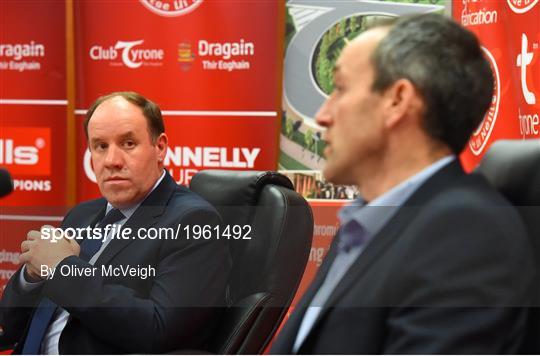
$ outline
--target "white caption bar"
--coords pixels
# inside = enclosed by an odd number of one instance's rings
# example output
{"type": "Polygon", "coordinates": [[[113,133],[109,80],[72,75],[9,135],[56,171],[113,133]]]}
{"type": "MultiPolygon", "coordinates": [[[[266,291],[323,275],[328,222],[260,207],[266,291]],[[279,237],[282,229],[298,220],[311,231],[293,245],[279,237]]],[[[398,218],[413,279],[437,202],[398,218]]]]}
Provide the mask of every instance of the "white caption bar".
{"type": "Polygon", "coordinates": [[[46,216],[24,215],[0,215],[0,220],[13,221],[62,221],[64,217],[60,216],[46,216]]]}
{"type": "Polygon", "coordinates": [[[63,105],[67,105],[69,101],[65,100],[56,100],[36,99],[0,99],[0,104],[9,105],[63,105]]]}
{"type": "MultiPolygon", "coordinates": [[[[256,117],[276,117],[278,112],[272,111],[185,111],[167,110],[163,110],[162,113],[163,115],[174,116],[233,116],[256,117]]],[[[87,111],[82,109],[75,110],[75,114],[80,115],[85,115],[87,111]]]]}

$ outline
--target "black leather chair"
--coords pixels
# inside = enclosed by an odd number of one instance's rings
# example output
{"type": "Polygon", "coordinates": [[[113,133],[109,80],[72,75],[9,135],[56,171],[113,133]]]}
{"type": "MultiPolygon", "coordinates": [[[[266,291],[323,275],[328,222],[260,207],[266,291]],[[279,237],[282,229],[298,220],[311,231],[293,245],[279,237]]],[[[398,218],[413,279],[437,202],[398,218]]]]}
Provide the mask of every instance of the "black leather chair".
{"type": "Polygon", "coordinates": [[[275,172],[205,170],[195,175],[191,181],[190,188],[216,206],[223,218],[225,225],[251,225],[250,240],[230,240],[229,244],[233,262],[233,266],[227,288],[227,308],[208,346],[208,350],[220,354],[260,354],[269,343],[286,313],[297,290],[307,262],[311,245],[313,229],[313,220],[311,208],[303,198],[295,192],[291,181],[285,176],[275,172]]]}
{"type": "Polygon", "coordinates": [[[493,144],[476,170],[485,175],[495,188],[499,190],[520,212],[526,224],[533,247],[536,260],[536,273],[533,303],[529,309],[529,317],[526,335],[521,352],[527,354],[540,354],[540,140],[502,140],[493,144]]]}

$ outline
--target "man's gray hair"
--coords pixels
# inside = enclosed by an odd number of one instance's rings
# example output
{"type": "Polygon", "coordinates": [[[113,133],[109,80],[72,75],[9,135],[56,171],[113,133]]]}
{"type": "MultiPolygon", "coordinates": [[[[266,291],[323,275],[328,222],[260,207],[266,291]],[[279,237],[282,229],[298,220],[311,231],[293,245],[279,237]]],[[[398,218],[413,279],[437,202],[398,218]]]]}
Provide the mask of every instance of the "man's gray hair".
{"type": "Polygon", "coordinates": [[[385,22],[375,26],[391,27],[388,33],[382,40],[371,57],[375,72],[375,78],[371,88],[375,91],[382,92],[399,79],[405,78],[411,81],[424,98],[426,107],[424,118],[424,127],[430,136],[448,145],[456,155],[462,151],[471,135],[481,122],[492,101],[493,91],[493,74],[475,35],[447,17],[436,14],[424,14],[398,18],[392,22],[385,22]]]}

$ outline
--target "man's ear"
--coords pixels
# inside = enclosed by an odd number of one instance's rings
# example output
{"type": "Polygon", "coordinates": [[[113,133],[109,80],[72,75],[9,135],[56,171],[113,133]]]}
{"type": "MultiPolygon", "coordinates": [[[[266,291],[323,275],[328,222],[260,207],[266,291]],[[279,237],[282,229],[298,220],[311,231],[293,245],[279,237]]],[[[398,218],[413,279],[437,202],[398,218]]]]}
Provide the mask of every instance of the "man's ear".
{"type": "Polygon", "coordinates": [[[159,162],[163,162],[165,158],[167,152],[168,142],[168,138],[165,133],[161,133],[156,140],[156,145],[155,143],[156,151],[158,156],[158,160],[159,162]]]}
{"type": "Polygon", "coordinates": [[[385,106],[387,114],[385,123],[388,128],[391,128],[405,122],[408,118],[419,116],[415,113],[419,113],[423,106],[423,100],[413,84],[410,80],[402,78],[393,83],[390,87],[386,89],[383,95],[386,101],[386,106],[385,106]]]}
{"type": "Polygon", "coordinates": [[[93,163],[92,154],[92,150],[91,150],[89,145],[87,145],[87,150],[89,151],[90,155],[90,168],[91,168],[93,172],[95,172],[94,170],[93,163]]]}

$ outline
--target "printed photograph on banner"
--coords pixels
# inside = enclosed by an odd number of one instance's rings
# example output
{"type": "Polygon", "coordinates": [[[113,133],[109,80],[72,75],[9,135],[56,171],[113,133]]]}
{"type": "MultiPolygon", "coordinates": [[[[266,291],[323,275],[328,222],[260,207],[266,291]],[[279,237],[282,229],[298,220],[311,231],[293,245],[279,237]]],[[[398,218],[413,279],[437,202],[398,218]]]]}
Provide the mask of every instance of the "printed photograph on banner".
{"type": "Polygon", "coordinates": [[[297,192],[307,199],[326,200],[352,200],[360,196],[356,186],[335,185],[325,180],[321,171],[309,170],[284,170],[279,172],[285,175],[292,181],[296,191],[297,192]]]}
{"type": "Polygon", "coordinates": [[[314,120],[316,112],[333,90],[333,68],[339,55],[346,44],[368,28],[372,24],[390,17],[409,14],[428,12],[444,12],[444,0],[416,0],[364,2],[304,1],[289,0],[286,7],[284,75],[282,107],[283,111],[281,125],[279,170],[321,170],[325,163],[323,152],[326,145],[322,134],[323,130],[314,120]]]}
{"type": "Polygon", "coordinates": [[[467,148],[460,157],[464,168],[469,171],[475,168],[494,142],[504,139],[540,139],[540,75],[538,58],[540,57],[540,33],[538,29],[540,14],[540,3],[536,0],[525,1],[511,0],[502,1],[480,0],[465,0],[452,3],[453,18],[471,31],[478,37],[485,55],[491,67],[494,77],[492,102],[481,123],[471,137],[467,148]]]}

